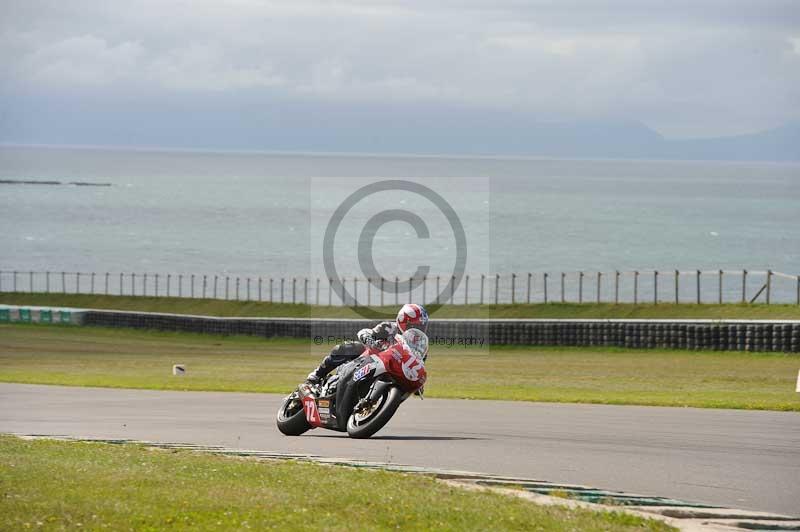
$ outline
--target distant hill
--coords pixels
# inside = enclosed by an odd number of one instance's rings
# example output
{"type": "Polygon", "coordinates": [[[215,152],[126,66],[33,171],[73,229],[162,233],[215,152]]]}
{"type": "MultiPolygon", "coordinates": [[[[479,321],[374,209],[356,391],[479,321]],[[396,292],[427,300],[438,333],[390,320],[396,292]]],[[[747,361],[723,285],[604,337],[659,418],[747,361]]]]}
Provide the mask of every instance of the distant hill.
{"type": "Polygon", "coordinates": [[[202,149],[399,154],[498,155],[580,158],[683,159],[800,161],[800,121],[754,134],[714,138],[673,140],[667,139],[640,122],[629,120],[586,120],[547,122],[535,114],[523,111],[467,108],[447,105],[353,102],[264,101],[255,96],[251,99],[222,100],[214,106],[202,107],[200,102],[146,101],[140,106],[121,106],[117,101],[99,99],[88,102],[65,95],[63,99],[43,102],[35,97],[11,99],[0,97],[0,143],[67,145],[94,145],[202,149]]]}
{"type": "Polygon", "coordinates": [[[672,158],[699,159],[744,160],[800,161],[800,123],[791,123],[780,127],[757,133],[727,137],[666,141],[667,157],[672,158]]]}

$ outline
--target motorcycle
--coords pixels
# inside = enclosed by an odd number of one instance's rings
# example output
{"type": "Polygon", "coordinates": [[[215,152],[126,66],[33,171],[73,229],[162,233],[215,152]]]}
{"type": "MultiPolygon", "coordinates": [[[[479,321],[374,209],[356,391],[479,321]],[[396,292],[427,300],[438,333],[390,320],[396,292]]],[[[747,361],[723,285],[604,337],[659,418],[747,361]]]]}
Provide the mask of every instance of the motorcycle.
{"type": "Polygon", "coordinates": [[[424,364],[428,349],[428,339],[424,332],[417,329],[409,329],[401,335],[396,335],[393,344],[383,351],[377,352],[367,348],[361,356],[341,366],[335,374],[329,376],[317,385],[303,383],[283,401],[277,415],[277,428],[285,435],[298,436],[311,429],[322,428],[348,433],[351,438],[369,438],[386,425],[401,404],[413,393],[421,397],[427,376],[424,364]]]}

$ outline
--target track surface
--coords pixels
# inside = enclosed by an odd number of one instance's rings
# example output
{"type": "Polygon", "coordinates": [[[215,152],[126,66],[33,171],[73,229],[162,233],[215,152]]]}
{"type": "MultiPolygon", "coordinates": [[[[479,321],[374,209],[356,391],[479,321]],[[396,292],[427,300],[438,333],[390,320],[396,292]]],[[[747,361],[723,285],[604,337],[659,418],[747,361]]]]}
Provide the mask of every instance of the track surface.
{"type": "Polygon", "coordinates": [[[526,477],[556,482],[572,483],[732,507],[793,515],[800,513],[800,413],[646,407],[445,400],[407,400],[387,427],[370,440],[350,440],[346,435],[318,429],[296,438],[283,437],[274,426],[274,416],[283,396],[258,394],[124,390],[9,384],[0,384],[0,432],[57,435],[91,438],[115,438],[203,444],[374,461],[526,477]]]}

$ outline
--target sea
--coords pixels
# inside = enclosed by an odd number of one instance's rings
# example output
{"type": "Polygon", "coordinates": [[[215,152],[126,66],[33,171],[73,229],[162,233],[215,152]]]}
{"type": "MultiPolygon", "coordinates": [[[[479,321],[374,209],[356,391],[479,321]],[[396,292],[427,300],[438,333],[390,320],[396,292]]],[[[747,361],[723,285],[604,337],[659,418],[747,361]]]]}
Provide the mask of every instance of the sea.
{"type": "MultiPolygon", "coordinates": [[[[443,287],[456,274],[460,288],[476,298],[480,274],[486,275],[486,299],[490,299],[497,273],[508,291],[511,274],[517,274],[515,298],[525,298],[528,272],[533,276],[533,298],[542,297],[542,274],[549,271],[552,297],[557,298],[560,274],[564,271],[572,299],[579,272],[586,272],[586,298],[593,297],[596,272],[605,272],[603,298],[610,298],[610,272],[640,272],[643,284],[656,272],[705,272],[704,296],[713,300],[718,287],[712,272],[768,271],[800,275],[800,164],[634,160],[572,160],[533,158],[258,153],[2,146],[0,154],[0,271],[94,272],[222,276],[248,278],[324,279],[380,276],[389,280],[440,276],[443,287]],[[471,275],[470,288],[463,287],[464,275],[471,275]],[[51,180],[60,184],[20,183],[51,180]]],[[[740,288],[732,273],[725,280],[725,299],[738,300],[740,288]]],[[[776,289],[788,302],[794,298],[795,284],[787,277],[776,289]]],[[[680,290],[693,290],[689,279],[680,290]]],[[[5,276],[0,291],[9,289],[5,276]]]]}

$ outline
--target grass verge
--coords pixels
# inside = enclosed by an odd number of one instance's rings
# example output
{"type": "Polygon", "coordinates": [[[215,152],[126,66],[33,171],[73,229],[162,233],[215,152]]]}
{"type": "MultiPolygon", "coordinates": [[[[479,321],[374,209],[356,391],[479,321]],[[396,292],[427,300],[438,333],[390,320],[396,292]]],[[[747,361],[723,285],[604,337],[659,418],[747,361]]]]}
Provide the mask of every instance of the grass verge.
{"type": "MultiPolygon", "coordinates": [[[[608,348],[492,347],[488,349],[434,347],[428,361],[429,381],[425,388],[427,397],[727,408],[800,411],[800,395],[794,391],[800,359],[796,354],[691,351],[608,348]]],[[[47,384],[175,390],[203,390],[286,393],[299,383],[332,346],[317,346],[306,340],[216,336],[196,334],[49,325],[0,325],[0,381],[47,384]],[[186,364],[187,374],[181,377],[172,376],[171,369],[176,362],[186,364]]]]}
{"type": "Polygon", "coordinates": [[[108,530],[157,530],[173,528],[198,530],[265,529],[294,530],[377,530],[398,529],[475,530],[675,530],[663,523],[617,512],[539,506],[510,496],[456,489],[424,476],[295,462],[246,460],[188,452],[151,450],[137,445],[31,440],[0,435],[0,481],[5,495],[0,499],[0,529],[19,530],[30,528],[108,530]]]}
{"type": "MultiPolygon", "coordinates": [[[[726,304],[634,304],[588,303],[583,304],[567,303],[549,303],[544,304],[486,305],[445,305],[435,312],[434,318],[598,318],[645,318],[768,319],[800,319],[800,305],[726,304]]],[[[307,317],[330,318],[361,318],[348,307],[313,306],[301,304],[271,303],[201,299],[63,294],[1,293],[0,303],[22,305],[128,310],[230,317],[307,317]]],[[[392,305],[379,309],[386,317],[395,318],[398,306],[392,305]]]]}

